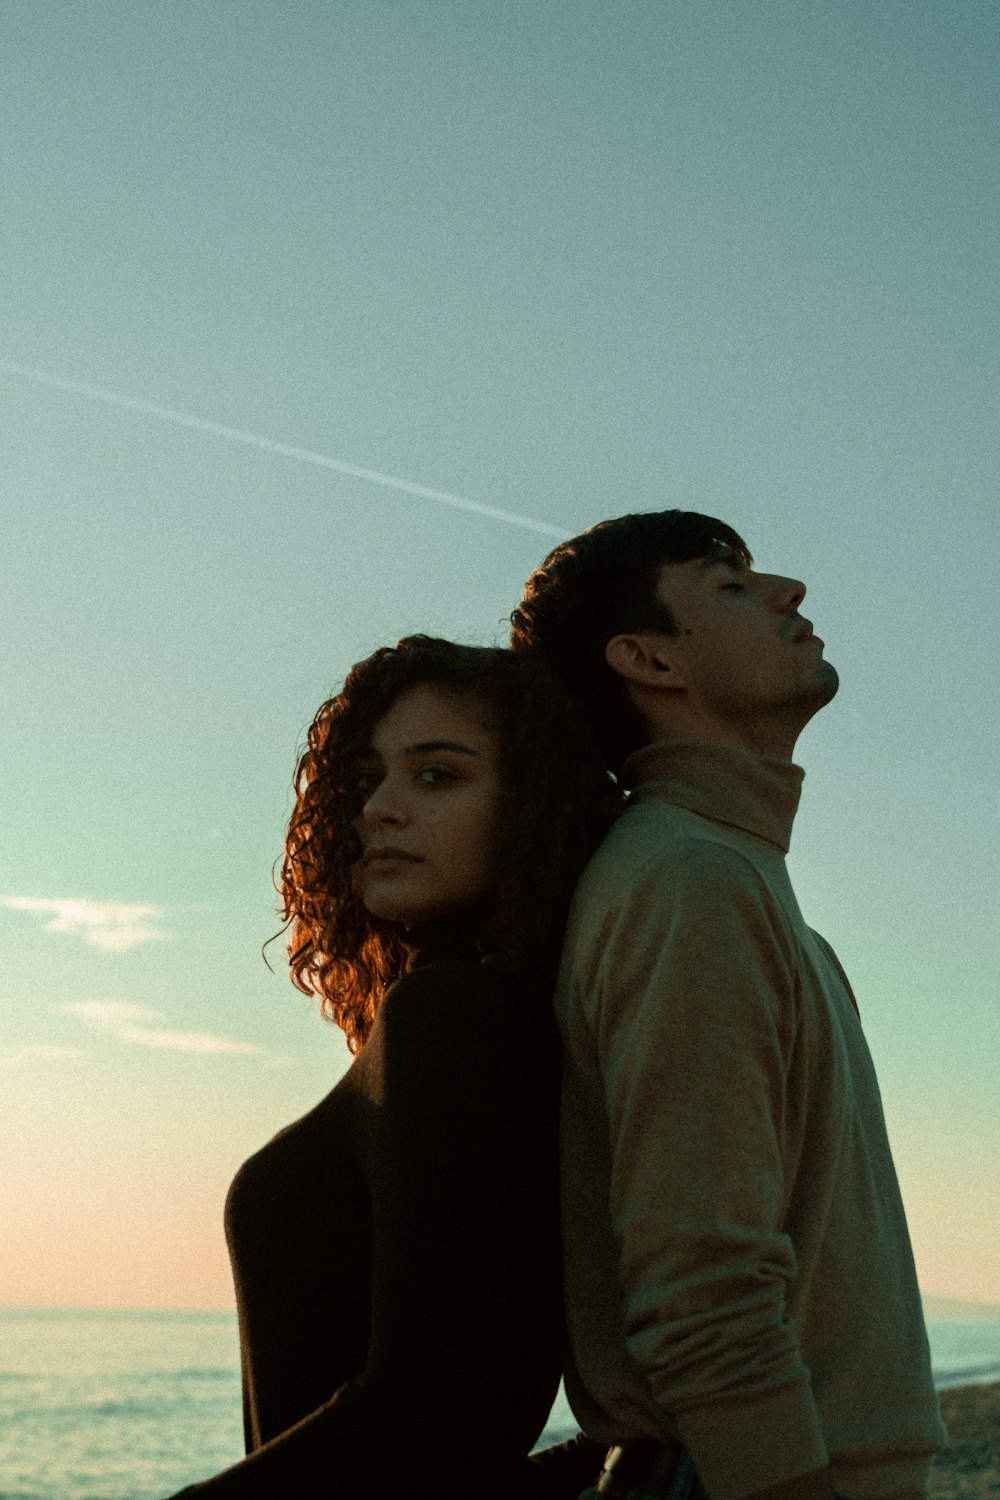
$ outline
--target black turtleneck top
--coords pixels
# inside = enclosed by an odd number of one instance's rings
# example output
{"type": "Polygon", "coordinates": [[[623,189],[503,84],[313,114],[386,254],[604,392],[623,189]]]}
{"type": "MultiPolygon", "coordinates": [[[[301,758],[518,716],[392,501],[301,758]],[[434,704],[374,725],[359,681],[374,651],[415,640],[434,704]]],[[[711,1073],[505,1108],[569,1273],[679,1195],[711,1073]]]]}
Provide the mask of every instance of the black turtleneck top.
{"type": "Polygon", "coordinates": [[[416,933],[407,973],[387,991],[368,1042],[339,1083],[313,1110],[281,1132],[242,1166],[227,1196],[226,1223],[239,1311],[247,1457],[221,1474],[181,1492],[211,1500],[261,1497],[382,1499],[422,1484],[437,1496],[530,1495],[537,1481],[526,1457],[547,1418],[560,1379],[561,1313],[556,1174],[559,1050],[548,994],[479,957],[469,925],[450,919],[416,933]]]}

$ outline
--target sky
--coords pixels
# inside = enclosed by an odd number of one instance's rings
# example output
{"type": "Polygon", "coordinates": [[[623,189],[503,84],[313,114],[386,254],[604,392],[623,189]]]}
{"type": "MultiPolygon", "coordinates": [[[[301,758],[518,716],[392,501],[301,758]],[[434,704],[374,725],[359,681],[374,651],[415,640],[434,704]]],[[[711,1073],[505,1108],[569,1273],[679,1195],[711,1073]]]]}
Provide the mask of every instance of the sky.
{"type": "Polygon", "coordinates": [[[843,688],[804,733],[795,756],[808,772],[789,862],[805,917],[833,943],[855,987],[880,1080],[922,1286],[929,1294],[1000,1302],[998,1049],[997,466],[1000,13],[993,3],[665,0],[364,3],[8,0],[0,20],[0,425],[5,571],[0,755],[1,1135],[0,1303],[225,1308],[233,1302],[220,1213],[238,1163],[332,1087],[350,1061],[342,1039],[288,982],[275,912],[272,870],[281,850],[296,755],[313,714],[355,660],[413,630],[499,644],[524,579],[554,542],[610,515],[678,506],[724,517],[745,536],[762,569],[797,576],[843,688]]]}

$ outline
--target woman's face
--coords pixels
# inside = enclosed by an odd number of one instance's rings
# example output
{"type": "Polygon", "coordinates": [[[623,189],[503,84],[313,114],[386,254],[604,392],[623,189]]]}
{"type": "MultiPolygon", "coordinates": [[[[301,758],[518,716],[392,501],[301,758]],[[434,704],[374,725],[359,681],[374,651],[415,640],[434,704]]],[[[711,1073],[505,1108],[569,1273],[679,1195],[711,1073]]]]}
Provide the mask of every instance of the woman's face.
{"type": "Polygon", "coordinates": [[[366,909],[375,916],[410,926],[481,899],[491,891],[495,878],[501,780],[497,736],[480,722],[473,705],[431,685],[419,685],[404,691],[372,729],[368,751],[358,766],[357,779],[363,805],[354,823],[363,851],[353,870],[366,909]]]}

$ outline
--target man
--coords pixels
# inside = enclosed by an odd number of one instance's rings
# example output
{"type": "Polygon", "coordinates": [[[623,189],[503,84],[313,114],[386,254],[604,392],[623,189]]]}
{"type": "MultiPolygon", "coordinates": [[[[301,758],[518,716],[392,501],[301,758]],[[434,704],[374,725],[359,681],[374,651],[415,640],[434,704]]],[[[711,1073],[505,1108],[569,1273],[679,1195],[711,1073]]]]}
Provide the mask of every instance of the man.
{"type": "Polygon", "coordinates": [[[530,579],[513,620],[513,645],[545,657],[579,694],[605,744],[609,767],[631,791],[627,809],[589,865],[574,897],[556,1003],[565,1049],[562,1169],[570,1402],[586,1433],[619,1449],[599,1488],[606,1493],[677,1494],[700,1484],[712,1500],[826,1500],[835,1490],[865,1500],[910,1500],[925,1493],[929,1460],[944,1441],[909,1242],[875,1079],[850,986],[830,946],[802,919],[784,864],[803,774],[790,760],[799,731],[837,692],[838,678],[801,607],[806,588],[795,580],[754,571],[746,545],[732,528],[710,517],[668,510],[609,520],[556,549],[530,579]]]}

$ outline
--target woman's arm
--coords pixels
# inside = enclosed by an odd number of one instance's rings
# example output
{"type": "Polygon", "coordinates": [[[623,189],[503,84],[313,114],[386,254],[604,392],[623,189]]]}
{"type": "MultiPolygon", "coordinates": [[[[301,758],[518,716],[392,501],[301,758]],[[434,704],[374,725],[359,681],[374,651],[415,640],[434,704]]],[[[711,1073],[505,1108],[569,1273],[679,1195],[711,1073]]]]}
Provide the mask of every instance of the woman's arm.
{"type": "MultiPolygon", "coordinates": [[[[477,966],[447,962],[413,972],[387,996],[372,1036],[361,1055],[358,1135],[372,1192],[373,1248],[370,1345],[366,1369],[305,1418],[223,1473],[180,1493],[203,1500],[248,1500],[248,1496],[384,1498],[390,1486],[426,1474],[436,1495],[530,1494],[535,1481],[525,1458],[548,1414],[558,1381],[560,1309],[555,1163],[558,1063],[554,1027],[543,1000],[533,1012],[508,985],[477,966]]],[[[303,1274],[316,1275],[323,1246],[315,1246],[303,1274]]]]}
{"type": "Polygon", "coordinates": [[[391,999],[385,1027],[382,1156],[373,1178],[375,1256],[369,1372],[395,1386],[402,1381],[423,1425],[443,1426],[471,1445],[484,1420],[501,1421],[520,1452],[527,1452],[544,1424],[557,1389],[561,1335],[561,1276],[557,1201],[558,1039],[546,997],[521,995],[511,981],[475,965],[452,963],[417,970],[391,999]],[[414,1379],[414,1355],[421,1360],[424,1379],[414,1379]]]}

